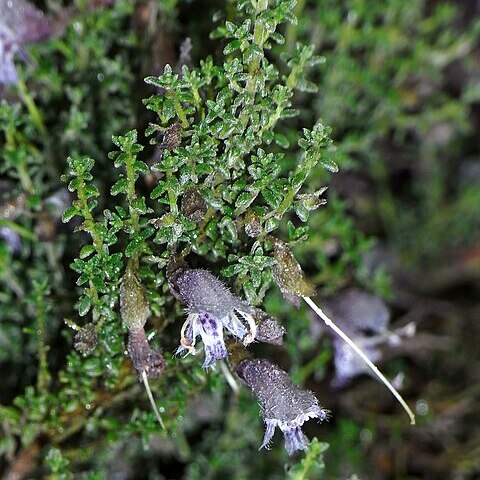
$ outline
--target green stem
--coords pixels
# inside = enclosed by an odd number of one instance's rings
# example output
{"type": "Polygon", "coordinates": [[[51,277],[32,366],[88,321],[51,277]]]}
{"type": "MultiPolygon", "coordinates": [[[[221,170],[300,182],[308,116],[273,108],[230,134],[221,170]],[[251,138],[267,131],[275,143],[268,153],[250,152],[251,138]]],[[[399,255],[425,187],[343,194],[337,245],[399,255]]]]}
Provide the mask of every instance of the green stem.
{"type": "Polygon", "coordinates": [[[181,103],[175,95],[173,97],[174,108],[183,128],[185,129],[189,127],[189,124],[185,111],[182,106],[181,103]]]}
{"type": "Polygon", "coordinates": [[[21,161],[16,167],[18,175],[19,175],[20,181],[24,190],[29,193],[33,193],[34,191],[34,186],[31,178],[29,174],[24,161],[21,161]]]}
{"type": "MultiPolygon", "coordinates": [[[[251,98],[247,101],[252,104],[254,101],[257,89],[257,82],[258,72],[261,65],[260,59],[258,55],[253,55],[248,65],[248,69],[249,75],[246,83],[245,90],[249,93],[251,98]]],[[[253,37],[253,43],[262,49],[265,41],[265,29],[262,23],[258,20],[258,16],[268,8],[268,0],[258,0],[257,2],[255,14],[255,21],[253,37]]],[[[249,116],[245,110],[240,114],[239,119],[244,128],[247,126],[249,120],[249,116]]]]}
{"type": "MultiPolygon", "coordinates": [[[[203,102],[201,96],[200,96],[198,88],[192,85],[191,89],[193,94],[195,107],[198,113],[199,117],[203,120],[205,116],[204,110],[203,107],[203,102]]],[[[187,128],[188,126],[188,121],[187,123],[187,128]]]]}
{"type": "Polygon", "coordinates": [[[78,200],[78,204],[83,215],[85,219],[83,229],[91,235],[92,239],[96,252],[100,255],[102,254],[103,246],[103,240],[98,234],[95,227],[95,222],[88,207],[88,202],[85,197],[85,184],[83,180],[79,182],[79,185],[77,190],[78,200]]]}
{"type": "MultiPolygon", "coordinates": [[[[94,247],[99,256],[103,256],[103,238],[98,233],[96,229],[96,224],[90,211],[85,193],[85,183],[82,178],[77,189],[78,200],[78,204],[85,219],[83,225],[83,229],[91,235],[94,247]]],[[[94,323],[97,323],[100,317],[99,310],[98,312],[99,298],[98,291],[92,280],[89,280],[89,294],[92,300],[93,310],[92,314],[94,323]]]]}
{"type": "MultiPolygon", "coordinates": [[[[265,41],[265,29],[263,23],[258,20],[259,15],[268,8],[268,0],[258,0],[255,13],[255,22],[253,38],[253,43],[259,47],[262,48],[265,41]]],[[[248,64],[249,77],[246,84],[246,89],[254,98],[256,90],[256,83],[257,73],[260,67],[260,58],[258,55],[254,55],[248,64]]]]}
{"type": "Polygon", "coordinates": [[[46,135],[47,131],[43,121],[43,118],[35,103],[33,99],[26,88],[25,83],[20,79],[17,84],[18,89],[20,96],[24,102],[30,115],[30,117],[38,130],[42,135],[46,135]]]}
{"type": "Polygon", "coordinates": [[[26,239],[34,242],[38,240],[35,234],[30,230],[10,220],[4,219],[0,219],[0,226],[6,227],[17,232],[18,234],[26,239]]]}
{"type": "Polygon", "coordinates": [[[138,229],[139,220],[139,216],[136,210],[132,206],[133,203],[137,198],[135,186],[135,168],[134,166],[135,158],[133,155],[129,155],[125,163],[126,171],[128,186],[127,198],[129,205],[130,220],[131,226],[134,231],[138,229]]]}
{"type": "MultiPolygon", "coordinates": [[[[286,37],[286,50],[290,52],[294,47],[297,40],[298,30],[298,23],[294,24],[290,23],[287,28],[286,37]]],[[[302,18],[303,11],[306,4],[306,0],[298,0],[294,10],[294,14],[297,19],[302,18]]]]}
{"type": "Polygon", "coordinates": [[[294,198],[304,181],[308,176],[311,170],[317,163],[317,158],[321,155],[317,152],[305,152],[305,161],[301,164],[293,175],[292,179],[293,178],[297,177],[298,174],[303,173],[303,181],[296,181],[295,184],[291,186],[285,195],[283,200],[275,212],[275,216],[280,219],[292,205],[294,198]]]}
{"type": "Polygon", "coordinates": [[[294,66],[291,71],[287,78],[286,82],[286,86],[291,90],[293,90],[297,84],[297,76],[298,72],[302,70],[302,68],[298,66],[294,66]]]}
{"type": "Polygon", "coordinates": [[[37,388],[40,393],[46,393],[48,390],[48,386],[51,377],[48,369],[47,352],[47,348],[45,344],[45,319],[44,290],[39,287],[37,293],[36,291],[35,299],[37,310],[38,334],[38,349],[39,369],[37,379],[37,388]]]}

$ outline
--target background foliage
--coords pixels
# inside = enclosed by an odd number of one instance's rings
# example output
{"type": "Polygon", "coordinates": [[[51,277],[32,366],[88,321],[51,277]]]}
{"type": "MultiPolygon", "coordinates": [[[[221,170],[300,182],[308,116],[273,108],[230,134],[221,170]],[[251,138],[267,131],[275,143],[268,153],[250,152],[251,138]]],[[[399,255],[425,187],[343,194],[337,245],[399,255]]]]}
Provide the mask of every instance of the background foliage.
{"type": "Polygon", "coordinates": [[[0,361],[3,381],[0,393],[0,470],[6,478],[269,478],[439,478],[474,479],[479,473],[478,387],[479,209],[478,8],[474,2],[331,0],[299,1],[293,9],[299,24],[289,23],[289,2],[282,2],[267,19],[273,48],[263,50],[265,40],[244,18],[254,18],[247,2],[103,1],[35,2],[57,18],[59,33],[53,40],[27,48],[34,61],[19,67],[21,83],[1,90],[0,224],[19,233],[21,248],[0,239],[0,361]],[[288,458],[276,436],[271,452],[257,452],[263,428],[256,403],[245,388],[236,396],[219,368],[204,373],[197,358],[173,358],[184,313],[169,293],[164,276],[169,255],[184,253],[193,265],[207,267],[223,277],[234,290],[279,319],[289,332],[281,349],[254,344],[255,353],[276,362],[318,395],[321,404],[334,413],[328,425],[307,424],[306,433],[315,439],[306,455],[288,458]],[[391,309],[393,326],[416,322],[418,335],[384,352],[382,367],[390,377],[404,373],[403,394],[416,406],[420,424],[412,429],[379,384],[363,375],[342,389],[332,388],[334,350],[313,316],[286,303],[271,280],[272,252],[269,234],[291,242],[296,256],[318,289],[319,303],[354,285],[383,298],[391,309]],[[126,330],[118,316],[118,283],[128,259],[136,263],[153,313],[147,326],[154,347],[164,350],[168,369],[152,386],[165,418],[167,433],[161,432],[124,350],[126,330]],[[98,337],[94,351],[85,357],[73,348],[76,331],[94,322],[98,337]],[[313,47],[296,48],[298,40],[313,47]],[[328,195],[317,194],[328,184],[328,195]]]}

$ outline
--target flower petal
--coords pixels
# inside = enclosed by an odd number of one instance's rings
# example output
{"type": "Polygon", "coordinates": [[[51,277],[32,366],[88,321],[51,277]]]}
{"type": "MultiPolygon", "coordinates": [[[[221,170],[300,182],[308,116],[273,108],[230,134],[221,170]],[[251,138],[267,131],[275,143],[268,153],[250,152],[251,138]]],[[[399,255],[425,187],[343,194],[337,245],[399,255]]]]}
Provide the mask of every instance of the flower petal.
{"type": "Polygon", "coordinates": [[[233,335],[241,340],[244,338],[247,333],[247,331],[245,327],[241,321],[234,312],[233,312],[228,315],[222,319],[223,326],[233,335]]]}
{"type": "Polygon", "coordinates": [[[223,326],[222,322],[205,311],[199,314],[194,322],[196,326],[204,344],[205,354],[205,359],[203,367],[207,368],[217,361],[227,357],[227,351],[223,337],[223,326]]]}
{"type": "Polygon", "coordinates": [[[184,323],[181,330],[181,343],[174,353],[175,355],[184,353],[186,351],[185,355],[191,354],[195,354],[195,350],[194,346],[196,337],[199,333],[195,328],[195,322],[197,315],[190,314],[184,323]]]}
{"type": "Polygon", "coordinates": [[[296,426],[292,427],[285,424],[280,423],[279,426],[283,433],[285,441],[285,447],[289,455],[291,455],[296,451],[301,450],[305,450],[308,446],[308,441],[306,437],[303,433],[300,426],[296,426]]]}
{"type": "Polygon", "coordinates": [[[13,51],[5,51],[4,45],[0,45],[0,84],[13,84],[17,83],[18,79],[18,75],[14,64],[13,57],[13,51]]]}
{"type": "Polygon", "coordinates": [[[265,432],[263,440],[260,449],[264,448],[269,449],[269,445],[274,434],[277,423],[277,421],[273,419],[265,419],[265,432]]]}

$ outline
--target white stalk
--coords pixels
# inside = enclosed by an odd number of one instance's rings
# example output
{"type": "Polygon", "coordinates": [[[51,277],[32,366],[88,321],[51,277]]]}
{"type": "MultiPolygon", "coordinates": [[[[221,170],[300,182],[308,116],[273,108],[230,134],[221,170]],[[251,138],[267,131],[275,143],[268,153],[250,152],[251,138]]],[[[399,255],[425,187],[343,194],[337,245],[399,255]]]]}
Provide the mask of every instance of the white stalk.
{"type": "Polygon", "coordinates": [[[233,392],[237,395],[238,395],[239,391],[239,386],[235,379],[232,375],[229,369],[223,360],[220,364],[221,370],[233,392]]]}
{"type": "Polygon", "coordinates": [[[415,417],[412,411],[400,394],[389,381],[380,371],[376,366],[354,342],[320,309],[310,297],[302,297],[309,306],[325,323],[329,327],[347,343],[362,359],[391,392],[407,413],[410,419],[411,425],[415,425],[415,417]]]}
{"type": "Polygon", "coordinates": [[[162,419],[159,411],[154,400],[153,395],[149,386],[149,382],[145,370],[143,370],[141,376],[143,382],[145,387],[146,392],[154,412],[159,423],[162,428],[165,429],[165,426],[162,419]]]}

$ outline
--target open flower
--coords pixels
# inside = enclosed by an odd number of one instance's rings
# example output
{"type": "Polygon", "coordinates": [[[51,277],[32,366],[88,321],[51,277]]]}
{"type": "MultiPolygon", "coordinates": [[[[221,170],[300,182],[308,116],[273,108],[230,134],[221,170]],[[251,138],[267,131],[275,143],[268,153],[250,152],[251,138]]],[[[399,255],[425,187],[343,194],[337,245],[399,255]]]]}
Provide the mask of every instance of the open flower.
{"type": "Polygon", "coordinates": [[[305,450],[308,445],[308,441],[301,429],[302,424],[312,418],[316,418],[324,422],[328,417],[328,411],[320,407],[316,398],[313,393],[293,384],[285,371],[265,360],[259,360],[245,359],[239,363],[235,370],[241,379],[251,388],[261,405],[261,413],[266,425],[266,429],[261,448],[268,446],[274,434],[275,429],[278,425],[284,436],[286,449],[289,455],[298,450],[305,450]]]}
{"type": "MultiPolygon", "coordinates": [[[[362,290],[355,288],[351,288],[334,296],[329,300],[324,301],[325,310],[329,316],[334,317],[338,326],[351,337],[356,344],[372,362],[379,362],[383,357],[385,352],[384,347],[394,347],[399,345],[404,339],[415,335],[415,324],[410,324],[394,330],[389,330],[390,312],[387,305],[378,297],[362,290]]],[[[331,384],[336,388],[342,388],[349,384],[352,379],[362,374],[371,372],[369,366],[355,353],[353,349],[340,338],[335,337],[333,341],[334,351],[335,376],[331,384]]]]}
{"type": "Polygon", "coordinates": [[[231,293],[227,287],[207,270],[199,269],[178,269],[169,280],[171,291],[181,302],[187,305],[188,317],[181,330],[181,344],[176,353],[196,354],[195,344],[197,336],[200,336],[204,344],[205,354],[204,368],[209,367],[218,360],[225,358],[227,354],[223,333],[224,328],[246,345],[252,342],[256,336],[256,326],[253,316],[255,309],[231,293]]]}

